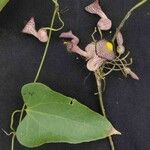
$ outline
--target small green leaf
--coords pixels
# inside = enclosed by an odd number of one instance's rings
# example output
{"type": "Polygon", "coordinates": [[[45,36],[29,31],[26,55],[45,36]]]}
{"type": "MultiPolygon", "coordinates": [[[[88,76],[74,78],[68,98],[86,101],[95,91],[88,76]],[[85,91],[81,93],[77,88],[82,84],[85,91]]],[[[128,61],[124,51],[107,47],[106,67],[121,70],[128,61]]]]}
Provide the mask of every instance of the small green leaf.
{"type": "Polygon", "coordinates": [[[31,83],[26,85],[22,89],[22,95],[25,103],[27,107],[26,112],[27,114],[23,120],[19,125],[17,129],[16,134],[18,141],[23,145],[27,147],[36,147],[42,145],[46,143],[56,143],[60,142],[73,143],[73,144],[92,141],[104,138],[113,134],[119,134],[113,127],[108,120],[99,114],[91,110],[87,107],[81,104],[77,101],[63,95],[52,90],[48,87],[40,83],[31,83]]]}
{"type": "Polygon", "coordinates": [[[10,0],[0,0],[0,12],[2,10],[9,1],[10,0]]]}

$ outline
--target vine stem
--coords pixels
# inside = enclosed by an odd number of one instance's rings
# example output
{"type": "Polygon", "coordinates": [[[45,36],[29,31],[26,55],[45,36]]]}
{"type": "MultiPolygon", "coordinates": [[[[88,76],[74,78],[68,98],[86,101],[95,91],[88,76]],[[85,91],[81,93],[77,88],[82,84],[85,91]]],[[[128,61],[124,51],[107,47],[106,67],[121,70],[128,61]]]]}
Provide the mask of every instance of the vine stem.
{"type": "MultiPolygon", "coordinates": [[[[45,61],[48,50],[49,44],[51,40],[52,34],[52,33],[54,30],[53,28],[55,19],[57,14],[58,14],[59,19],[60,19],[59,12],[59,6],[56,2],[55,4],[55,8],[52,19],[50,27],[49,35],[48,39],[44,52],[42,59],[40,64],[36,75],[34,81],[34,83],[36,83],[38,79],[42,69],[43,65],[45,61]]],[[[20,116],[19,119],[19,123],[22,121],[23,115],[26,105],[24,104],[21,110],[20,116]]],[[[11,150],[14,150],[14,147],[15,135],[16,137],[15,133],[15,131],[12,137],[12,139],[11,150]]],[[[63,26],[64,24],[62,24],[62,28],[63,26]]],[[[60,21],[63,23],[62,20],[60,21]]]]}
{"type": "Polygon", "coordinates": [[[14,150],[14,147],[15,135],[16,137],[15,133],[13,133],[11,146],[11,150],[14,150]]]}
{"type": "Polygon", "coordinates": [[[117,29],[116,30],[116,31],[112,39],[112,42],[113,44],[118,34],[126,22],[135,10],[141,6],[149,0],[142,0],[142,1],[138,3],[128,11],[124,18],[121,22],[117,29]]]}
{"type": "MultiPolygon", "coordinates": [[[[98,70],[94,72],[94,73],[96,80],[98,92],[100,105],[102,112],[103,116],[107,118],[107,117],[104,105],[102,91],[102,84],[101,80],[102,80],[100,76],[100,71],[98,70]]],[[[113,141],[112,136],[110,136],[108,137],[111,149],[111,150],[115,150],[114,142],[113,141]]]]}
{"type": "MultiPolygon", "coordinates": [[[[48,51],[49,44],[51,39],[52,34],[52,30],[50,30],[49,35],[49,37],[46,45],[42,59],[39,67],[38,71],[34,80],[34,83],[37,82],[38,79],[42,68],[45,61],[46,56],[48,51]]],[[[50,28],[52,29],[54,24],[55,18],[58,11],[58,7],[56,7],[55,11],[54,9],[54,14],[53,15],[51,24],[50,28]]]]}
{"type": "MultiPolygon", "coordinates": [[[[52,32],[54,31],[50,30],[49,33],[49,37],[46,45],[42,59],[40,64],[36,75],[34,81],[34,83],[36,83],[38,79],[42,69],[43,65],[45,61],[46,56],[48,51],[49,44],[52,36],[52,32]]],[[[50,28],[51,29],[53,29],[54,22],[58,11],[59,9],[59,7],[56,7],[54,11],[51,23],[50,28]]],[[[22,108],[19,120],[19,124],[20,123],[23,117],[23,115],[26,105],[24,104],[22,108]]]]}
{"type": "MultiPolygon", "coordinates": [[[[49,34],[48,40],[44,51],[44,53],[41,61],[36,75],[34,81],[34,83],[36,83],[38,79],[42,69],[43,65],[45,61],[46,56],[48,51],[49,44],[51,40],[53,29],[55,19],[59,9],[59,6],[57,5],[56,4],[52,19],[50,27],[51,31],[50,29],[49,34]]],[[[21,122],[23,115],[24,110],[26,105],[24,104],[22,108],[19,120],[19,122],[21,122]]]]}

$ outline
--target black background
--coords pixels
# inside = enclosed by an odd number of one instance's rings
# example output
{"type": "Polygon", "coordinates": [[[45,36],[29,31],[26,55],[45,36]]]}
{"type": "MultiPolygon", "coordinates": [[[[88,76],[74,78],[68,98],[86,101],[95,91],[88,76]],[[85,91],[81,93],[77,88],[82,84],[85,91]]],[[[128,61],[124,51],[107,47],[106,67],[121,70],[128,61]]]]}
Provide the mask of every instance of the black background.
{"type": "MultiPolygon", "coordinates": [[[[107,89],[104,95],[106,108],[109,118],[113,124],[122,134],[122,136],[115,136],[114,139],[116,147],[116,150],[150,150],[150,65],[150,5],[148,4],[139,9],[130,19],[122,31],[124,35],[125,45],[131,52],[134,62],[132,68],[136,71],[140,78],[140,81],[136,81],[130,78],[126,79],[123,77],[121,73],[112,73],[107,79],[107,89]]],[[[20,109],[23,104],[20,92],[21,87],[25,84],[33,81],[43,53],[45,45],[41,43],[36,39],[34,37],[22,34],[21,31],[24,26],[30,17],[34,16],[37,24],[37,28],[47,26],[50,22],[52,14],[53,8],[49,0],[11,0],[0,15],[0,128],[2,128],[9,132],[10,116],[15,109],[20,109]]],[[[58,37],[61,32],[53,34],[53,39],[50,46],[46,61],[38,81],[44,83],[53,89],[71,97],[75,98],[95,111],[100,112],[98,99],[94,94],[96,91],[96,86],[93,74],[86,69],[85,62],[79,56],[78,60],[76,55],[68,53],[63,45],[63,43],[58,37]]],[[[63,20],[65,21],[65,27],[63,31],[67,31],[71,29],[81,39],[80,45],[83,49],[91,40],[90,34],[91,34],[98,20],[97,16],[91,15],[84,11],[84,7],[94,1],[92,0],[60,0],[63,20]],[[65,9],[69,9],[69,11],[64,12],[65,9]]],[[[104,10],[113,21],[113,26],[112,31],[114,31],[116,26],[117,26],[125,14],[137,1],[135,0],[106,0],[102,2],[104,10]]],[[[108,140],[100,140],[98,141],[74,145],[66,144],[50,144],[34,149],[37,150],[110,150],[108,140]]],[[[0,150],[10,150],[11,138],[6,136],[1,130],[0,133],[0,150]]],[[[25,148],[16,142],[16,150],[26,150],[29,148],[25,148]]],[[[109,31],[104,34],[109,36],[109,31]]]]}

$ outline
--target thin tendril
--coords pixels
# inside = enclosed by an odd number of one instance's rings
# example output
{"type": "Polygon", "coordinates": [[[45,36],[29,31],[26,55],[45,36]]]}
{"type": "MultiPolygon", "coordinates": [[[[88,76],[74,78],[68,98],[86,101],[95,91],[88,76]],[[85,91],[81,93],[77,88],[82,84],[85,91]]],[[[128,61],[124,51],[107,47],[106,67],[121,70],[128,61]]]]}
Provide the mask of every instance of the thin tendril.
{"type": "Polygon", "coordinates": [[[143,0],[137,4],[129,10],[124,18],[121,22],[117,29],[116,30],[116,31],[112,39],[112,42],[113,44],[118,34],[126,22],[135,10],[141,6],[149,0],[143,0]]]}
{"type": "MultiPolygon", "coordinates": [[[[45,61],[46,56],[48,51],[49,44],[51,39],[52,34],[52,30],[50,30],[48,41],[46,45],[44,53],[39,67],[38,71],[34,80],[34,83],[37,82],[38,79],[43,66],[43,65],[45,61]]],[[[59,7],[56,7],[54,11],[54,13],[52,19],[51,25],[50,28],[53,28],[54,23],[56,15],[59,10],[59,7]]]]}
{"type": "Polygon", "coordinates": [[[60,16],[60,14],[61,13],[57,12],[58,18],[62,25],[61,26],[61,27],[56,29],[48,27],[45,27],[42,29],[49,30],[56,32],[60,30],[64,27],[64,23],[60,16]]]}
{"type": "Polygon", "coordinates": [[[128,53],[122,58],[120,59],[122,60],[126,59],[130,54],[130,51],[128,51],[128,53]]]}
{"type": "Polygon", "coordinates": [[[109,75],[113,70],[114,72],[115,66],[115,64],[108,72],[103,75],[105,76],[109,75]]]}
{"type": "MultiPolygon", "coordinates": [[[[113,68],[107,67],[105,65],[104,69],[111,70],[113,68]]],[[[113,71],[121,71],[121,69],[113,69],[113,71]]]]}
{"type": "Polygon", "coordinates": [[[14,118],[15,114],[21,112],[21,110],[17,110],[13,112],[11,116],[11,121],[10,128],[12,131],[16,131],[15,130],[13,127],[14,122],[14,118]]]}
{"type": "Polygon", "coordinates": [[[101,30],[98,26],[98,30],[100,35],[101,40],[103,37],[103,35],[101,30]]]}
{"type": "Polygon", "coordinates": [[[91,36],[93,41],[96,42],[97,41],[94,36],[97,31],[97,28],[95,26],[94,31],[91,36]]]}

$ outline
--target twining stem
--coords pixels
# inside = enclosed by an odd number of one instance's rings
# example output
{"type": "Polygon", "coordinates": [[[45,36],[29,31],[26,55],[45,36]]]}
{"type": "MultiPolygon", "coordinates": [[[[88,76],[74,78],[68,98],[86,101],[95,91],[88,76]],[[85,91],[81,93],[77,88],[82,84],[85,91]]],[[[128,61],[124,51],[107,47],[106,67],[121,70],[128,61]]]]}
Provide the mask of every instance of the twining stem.
{"type": "MultiPolygon", "coordinates": [[[[50,30],[49,33],[49,37],[46,45],[42,59],[39,67],[36,75],[34,81],[34,83],[37,82],[38,79],[40,74],[45,60],[48,50],[49,45],[51,38],[52,34],[52,30],[50,30]]],[[[58,11],[59,9],[59,7],[56,7],[54,11],[51,23],[50,28],[51,29],[53,29],[54,22],[58,11]]],[[[23,115],[24,110],[26,106],[25,103],[22,108],[19,120],[19,124],[21,122],[23,115]]]]}
{"type": "MultiPolygon", "coordinates": [[[[102,90],[102,81],[101,83],[102,80],[100,76],[100,71],[98,70],[94,72],[96,80],[98,92],[100,105],[102,112],[103,116],[107,118],[107,116],[105,110],[103,99],[102,90]]],[[[109,138],[109,142],[110,144],[111,150],[115,150],[115,148],[113,140],[111,136],[107,137],[109,138]]]]}
{"type": "MultiPolygon", "coordinates": [[[[42,68],[47,54],[49,45],[51,38],[52,34],[52,30],[50,30],[49,35],[49,37],[46,45],[42,59],[39,67],[38,71],[34,80],[34,82],[37,82],[38,79],[42,68]]],[[[58,11],[58,7],[59,8],[58,6],[54,11],[54,13],[52,19],[50,28],[52,29],[54,24],[55,18],[58,11]]]]}
{"type": "MultiPolygon", "coordinates": [[[[34,83],[37,82],[38,79],[42,69],[43,65],[45,61],[48,50],[49,45],[51,40],[52,34],[53,31],[57,31],[62,29],[64,25],[64,23],[60,17],[59,10],[59,6],[57,2],[58,1],[53,0],[54,4],[55,4],[55,8],[52,19],[51,24],[49,29],[48,27],[49,31],[49,35],[48,39],[44,52],[42,59],[40,64],[36,75],[34,81],[34,83]],[[62,27],[59,28],[55,30],[53,27],[54,26],[54,22],[56,17],[57,14],[58,16],[58,17],[62,24],[62,27]]],[[[23,115],[26,105],[24,104],[21,110],[20,116],[19,119],[19,123],[22,121],[23,115]]],[[[14,146],[15,136],[16,136],[14,131],[12,138],[11,149],[12,150],[14,150],[14,146]]],[[[13,121],[11,121],[11,128],[13,124],[13,121]]]]}
{"type": "MultiPolygon", "coordinates": [[[[51,40],[52,34],[53,31],[57,31],[61,30],[64,25],[64,23],[61,18],[59,12],[59,7],[58,2],[57,4],[54,0],[55,6],[55,8],[51,22],[51,24],[49,28],[48,27],[49,31],[49,34],[48,41],[47,41],[43,56],[42,55],[42,59],[41,61],[36,75],[34,81],[34,83],[37,82],[38,79],[42,69],[43,65],[45,61],[48,50],[49,45],[51,40]],[[56,17],[57,14],[58,16],[58,17],[62,24],[62,27],[61,27],[57,29],[55,29],[53,28],[55,19],[56,17]]],[[[19,122],[21,122],[23,115],[24,110],[26,105],[24,104],[21,111],[19,122]]]]}
{"type": "Polygon", "coordinates": [[[141,1],[129,10],[124,18],[121,22],[120,24],[116,30],[116,31],[112,39],[112,42],[113,44],[118,34],[126,22],[135,10],[141,6],[148,1],[150,0],[143,0],[141,1]]]}

